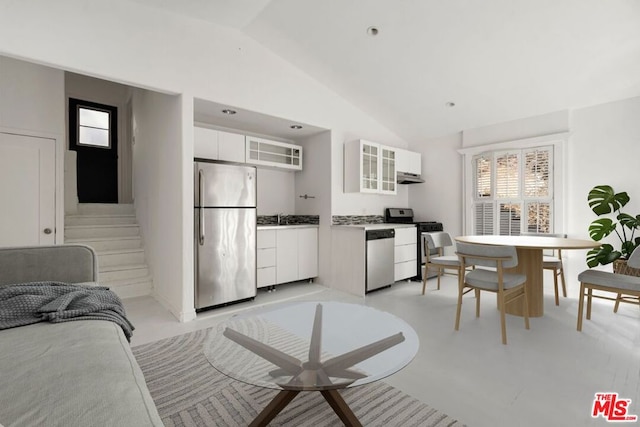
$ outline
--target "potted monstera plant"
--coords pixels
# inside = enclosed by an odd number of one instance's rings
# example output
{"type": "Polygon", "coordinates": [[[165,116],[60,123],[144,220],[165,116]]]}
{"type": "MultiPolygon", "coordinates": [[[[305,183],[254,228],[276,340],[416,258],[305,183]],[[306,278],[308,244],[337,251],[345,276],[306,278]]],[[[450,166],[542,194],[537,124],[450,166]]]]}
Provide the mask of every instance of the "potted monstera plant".
{"type": "Polygon", "coordinates": [[[603,265],[614,263],[614,272],[625,274],[640,275],[640,269],[632,269],[626,266],[626,260],[640,243],[640,237],[635,237],[636,230],[640,229],[640,215],[634,216],[620,211],[631,200],[626,192],[616,193],[612,187],[607,185],[597,185],[588,193],[588,203],[593,212],[599,217],[589,225],[589,234],[592,239],[599,242],[604,238],[614,233],[621,244],[617,247],[605,242],[598,248],[594,248],[587,253],[587,265],[592,268],[598,265],[603,265]]]}

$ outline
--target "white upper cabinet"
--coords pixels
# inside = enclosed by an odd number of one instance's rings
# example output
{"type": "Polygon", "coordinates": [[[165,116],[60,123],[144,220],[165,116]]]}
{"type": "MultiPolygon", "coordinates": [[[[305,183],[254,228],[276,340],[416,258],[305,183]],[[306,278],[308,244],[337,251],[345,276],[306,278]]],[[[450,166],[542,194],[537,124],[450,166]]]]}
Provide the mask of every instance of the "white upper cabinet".
{"type": "Polygon", "coordinates": [[[396,170],[399,172],[403,172],[417,175],[421,175],[421,153],[413,152],[407,150],[401,149],[396,148],[396,159],[397,165],[396,170]]]}
{"type": "Polygon", "coordinates": [[[194,129],[194,157],[214,160],[218,160],[218,131],[213,129],[195,126],[194,129]]]}
{"type": "Polygon", "coordinates": [[[302,147],[298,145],[249,136],[246,136],[246,162],[257,165],[268,166],[293,170],[302,170],[302,147]]]}
{"type": "Polygon", "coordinates": [[[376,143],[364,140],[356,140],[345,143],[344,148],[344,192],[353,192],[387,194],[397,194],[396,171],[396,159],[395,148],[389,147],[376,143]]]}
{"type": "Polygon", "coordinates": [[[245,135],[222,131],[218,131],[218,159],[228,161],[241,163],[245,163],[245,135]]]}
{"type": "Polygon", "coordinates": [[[203,127],[194,126],[194,157],[215,160],[221,160],[241,163],[245,163],[245,139],[244,135],[227,132],[203,127]]]}

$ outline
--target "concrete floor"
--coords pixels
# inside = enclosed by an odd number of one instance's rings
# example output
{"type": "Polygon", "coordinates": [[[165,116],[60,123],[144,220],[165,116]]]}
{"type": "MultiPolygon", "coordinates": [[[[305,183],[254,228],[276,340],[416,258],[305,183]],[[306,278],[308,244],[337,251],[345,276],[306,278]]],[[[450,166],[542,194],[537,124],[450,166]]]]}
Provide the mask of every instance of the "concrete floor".
{"type": "Polygon", "coordinates": [[[508,346],[502,345],[500,339],[499,313],[495,307],[495,296],[486,293],[482,295],[481,318],[475,318],[475,303],[472,294],[465,296],[460,331],[453,331],[457,296],[457,284],[455,276],[445,276],[440,291],[435,290],[435,279],[429,279],[427,295],[420,295],[421,282],[401,282],[361,298],[334,291],[318,284],[300,283],[279,286],[277,292],[260,291],[255,301],[200,313],[196,321],[181,323],[151,297],[132,298],[124,301],[130,319],[136,327],[132,341],[133,346],[215,325],[241,310],[285,300],[333,300],[367,305],[392,313],[408,322],[416,331],[420,339],[420,349],[415,359],[403,370],[385,379],[387,383],[471,426],[602,426],[608,423],[601,417],[595,419],[591,417],[594,395],[599,392],[616,392],[620,398],[631,399],[629,414],[640,415],[640,313],[637,306],[623,304],[617,314],[612,312],[613,302],[595,301],[591,321],[584,321],[582,333],[576,331],[577,309],[577,291],[569,288],[570,298],[561,298],[560,305],[555,307],[551,287],[545,287],[545,316],[531,319],[531,329],[526,331],[522,318],[507,315],[508,346]]]}

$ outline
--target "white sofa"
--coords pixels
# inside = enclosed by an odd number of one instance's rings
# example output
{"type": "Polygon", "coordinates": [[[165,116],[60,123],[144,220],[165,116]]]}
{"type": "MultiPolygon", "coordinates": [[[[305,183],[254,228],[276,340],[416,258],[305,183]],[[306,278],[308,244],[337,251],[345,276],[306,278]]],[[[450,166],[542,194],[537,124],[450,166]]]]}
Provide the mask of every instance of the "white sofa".
{"type": "MultiPolygon", "coordinates": [[[[30,325],[0,330],[0,425],[13,426],[163,426],[162,422],[148,390],[143,376],[121,327],[112,322],[99,320],[81,320],[61,323],[42,322],[30,325]]],[[[69,283],[95,282],[97,278],[97,263],[94,251],[90,247],[79,245],[62,245],[45,247],[0,248],[0,285],[41,281],[57,281],[69,283]]]]}

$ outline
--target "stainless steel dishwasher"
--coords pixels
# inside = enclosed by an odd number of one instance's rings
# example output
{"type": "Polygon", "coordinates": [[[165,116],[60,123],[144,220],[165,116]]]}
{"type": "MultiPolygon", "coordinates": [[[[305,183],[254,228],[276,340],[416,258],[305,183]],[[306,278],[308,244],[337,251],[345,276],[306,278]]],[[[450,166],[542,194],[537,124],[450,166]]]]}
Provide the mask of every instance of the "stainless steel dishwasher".
{"type": "Polygon", "coordinates": [[[395,229],[377,229],[375,230],[366,230],[366,277],[365,282],[366,292],[388,286],[394,283],[394,243],[395,229]]]}

